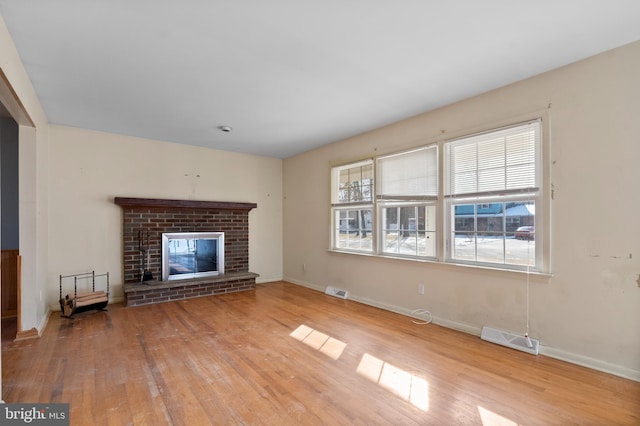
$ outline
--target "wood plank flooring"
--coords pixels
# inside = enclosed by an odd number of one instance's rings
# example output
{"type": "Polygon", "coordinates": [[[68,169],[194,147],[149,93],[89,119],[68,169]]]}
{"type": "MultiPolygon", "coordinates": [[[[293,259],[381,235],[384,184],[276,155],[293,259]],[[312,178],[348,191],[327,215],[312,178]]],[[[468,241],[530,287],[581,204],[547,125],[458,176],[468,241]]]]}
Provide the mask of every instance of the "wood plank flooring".
{"type": "Polygon", "coordinates": [[[110,304],[108,312],[84,313],[70,321],[53,312],[42,338],[2,344],[3,399],[7,402],[69,402],[72,425],[187,425],[230,424],[281,425],[285,424],[504,425],[640,425],[640,384],[542,356],[534,356],[485,342],[476,337],[433,325],[416,325],[409,318],[354,302],[341,300],[286,282],[260,284],[254,291],[130,308],[110,304]]]}

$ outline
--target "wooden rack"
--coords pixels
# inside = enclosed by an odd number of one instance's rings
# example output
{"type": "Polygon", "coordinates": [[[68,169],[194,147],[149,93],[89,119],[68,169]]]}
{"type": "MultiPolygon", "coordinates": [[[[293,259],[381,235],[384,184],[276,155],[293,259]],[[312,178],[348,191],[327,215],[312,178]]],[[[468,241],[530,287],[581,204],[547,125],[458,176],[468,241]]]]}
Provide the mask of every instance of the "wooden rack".
{"type": "Polygon", "coordinates": [[[62,316],[68,318],[72,318],[74,314],[91,310],[105,310],[108,303],[109,291],[109,273],[100,274],[96,275],[94,270],[90,272],[68,275],[64,276],[60,274],[60,304],[62,316]],[[63,283],[73,280],[74,290],[72,294],[66,294],[63,298],[63,283]],[[96,291],[95,286],[97,277],[106,277],[106,290],[100,290],[96,291]],[[87,281],[91,279],[91,291],[78,291],[78,283],[87,281]]]}

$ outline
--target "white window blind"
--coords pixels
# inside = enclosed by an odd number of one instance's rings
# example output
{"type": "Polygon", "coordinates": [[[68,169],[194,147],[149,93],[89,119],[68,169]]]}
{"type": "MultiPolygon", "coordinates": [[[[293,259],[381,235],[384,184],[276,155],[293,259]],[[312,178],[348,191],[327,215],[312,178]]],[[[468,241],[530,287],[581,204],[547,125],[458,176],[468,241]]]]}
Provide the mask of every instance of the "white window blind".
{"type": "Polygon", "coordinates": [[[540,121],[529,123],[453,141],[446,145],[448,173],[447,195],[455,195],[474,194],[478,195],[505,192],[518,192],[535,190],[537,186],[536,171],[536,152],[540,135],[540,121]]]}
{"type": "Polygon", "coordinates": [[[377,168],[379,187],[378,198],[390,200],[416,199],[435,198],[438,193],[438,154],[436,145],[406,152],[378,158],[377,168]]]}

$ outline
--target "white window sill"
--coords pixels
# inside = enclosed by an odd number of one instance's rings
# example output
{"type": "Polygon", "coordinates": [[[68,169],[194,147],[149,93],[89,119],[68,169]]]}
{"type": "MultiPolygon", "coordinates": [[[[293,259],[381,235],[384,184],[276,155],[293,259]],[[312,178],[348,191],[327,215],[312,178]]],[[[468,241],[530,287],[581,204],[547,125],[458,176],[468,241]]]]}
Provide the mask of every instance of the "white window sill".
{"type": "Polygon", "coordinates": [[[489,273],[527,275],[537,281],[547,281],[555,275],[550,272],[530,271],[518,269],[505,268],[501,268],[497,266],[479,265],[463,263],[447,262],[442,262],[437,260],[421,258],[411,257],[396,256],[385,254],[378,254],[345,250],[331,249],[327,252],[337,255],[352,255],[375,258],[383,260],[396,261],[406,261],[424,263],[441,268],[452,270],[470,269],[481,272],[482,271],[489,273]]]}

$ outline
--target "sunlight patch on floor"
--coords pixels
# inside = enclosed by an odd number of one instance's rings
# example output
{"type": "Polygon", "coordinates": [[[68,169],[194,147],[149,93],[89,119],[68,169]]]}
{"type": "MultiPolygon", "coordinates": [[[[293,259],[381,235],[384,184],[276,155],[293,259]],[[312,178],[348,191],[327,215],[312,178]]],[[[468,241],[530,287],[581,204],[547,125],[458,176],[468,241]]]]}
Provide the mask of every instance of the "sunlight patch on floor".
{"type": "Polygon", "coordinates": [[[478,409],[483,426],[518,426],[518,423],[508,419],[478,405],[478,409]]]}
{"type": "Polygon", "coordinates": [[[335,360],[339,359],[347,344],[324,333],[318,331],[312,328],[302,324],[289,335],[335,360]]]}
{"type": "Polygon", "coordinates": [[[429,389],[428,382],[423,379],[371,355],[365,353],[360,362],[357,369],[357,373],[373,382],[378,384],[385,389],[425,411],[429,410],[429,389]]]}

